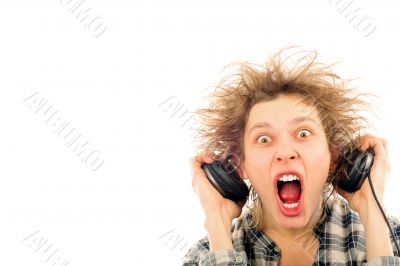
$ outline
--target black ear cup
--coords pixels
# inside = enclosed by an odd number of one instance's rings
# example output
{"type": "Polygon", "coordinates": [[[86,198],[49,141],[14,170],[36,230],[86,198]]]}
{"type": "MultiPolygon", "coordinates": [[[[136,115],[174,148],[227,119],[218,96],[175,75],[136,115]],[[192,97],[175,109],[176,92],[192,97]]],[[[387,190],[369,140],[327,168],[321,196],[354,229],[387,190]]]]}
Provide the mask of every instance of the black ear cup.
{"type": "Polygon", "coordinates": [[[210,181],[223,197],[231,200],[237,202],[246,199],[249,193],[249,190],[246,184],[240,177],[231,165],[227,163],[222,163],[219,161],[214,161],[210,164],[206,163],[202,164],[202,168],[210,181]]]}
{"type": "Polygon", "coordinates": [[[368,174],[369,174],[374,160],[374,153],[373,148],[369,147],[366,151],[362,152],[358,150],[354,150],[351,154],[349,153],[345,153],[341,163],[345,163],[349,165],[347,170],[348,176],[344,177],[338,184],[339,187],[345,191],[351,193],[359,190],[368,174]]]}

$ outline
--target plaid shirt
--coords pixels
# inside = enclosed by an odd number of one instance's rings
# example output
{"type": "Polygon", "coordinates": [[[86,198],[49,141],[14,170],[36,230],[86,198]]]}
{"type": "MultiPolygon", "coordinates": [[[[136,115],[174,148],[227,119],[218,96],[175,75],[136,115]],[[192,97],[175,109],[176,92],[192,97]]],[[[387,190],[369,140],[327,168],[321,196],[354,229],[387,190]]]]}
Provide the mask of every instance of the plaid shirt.
{"type": "MultiPolygon", "coordinates": [[[[347,202],[335,199],[330,199],[328,203],[324,208],[320,219],[315,226],[313,230],[315,235],[319,240],[319,248],[315,256],[313,265],[400,265],[400,258],[390,232],[388,232],[393,250],[395,256],[385,256],[377,257],[367,263],[366,250],[366,243],[363,226],[357,213],[350,208],[347,202]]],[[[203,238],[194,244],[183,258],[183,265],[278,265],[280,258],[280,249],[269,236],[254,228],[245,227],[244,224],[247,223],[252,219],[250,214],[247,209],[241,216],[233,221],[232,230],[233,249],[227,250],[220,250],[210,252],[208,238],[207,236],[203,238]]],[[[400,239],[400,220],[393,216],[387,215],[390,224],[398,239],[400,239]]]]}

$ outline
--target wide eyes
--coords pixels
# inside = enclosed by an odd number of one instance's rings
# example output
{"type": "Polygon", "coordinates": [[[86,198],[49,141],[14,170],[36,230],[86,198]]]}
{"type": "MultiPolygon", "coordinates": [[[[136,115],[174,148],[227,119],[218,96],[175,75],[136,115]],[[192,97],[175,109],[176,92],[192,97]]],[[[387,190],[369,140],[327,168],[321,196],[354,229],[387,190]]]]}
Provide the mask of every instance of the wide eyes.
{"type": "Polygon", "coordinates": [[[307,129],[302,129],[298,132],[297,136],[304,138],[305,137],[309,136],[311,133],[311,131],[307,129]]]}
{"type": "MultiPolygon", "coordinates": [[[[303,128],[296,133],[296,137],[303,138],[305,138],[311,135],[311,131],[305,128],[303,128]]],[[[271,140],[271,138],[267,135],[261,135],[255,140],[259,143],[261,143],[265,144],[270,142],[271,140]]]]}
{"type": "Polygon", "coordinates": [[[270,142],[270,138],[269,137],[265,135],[261,135],[261,136],[257,138],[257,142],[262,143],[268,143],[270,142]]]}

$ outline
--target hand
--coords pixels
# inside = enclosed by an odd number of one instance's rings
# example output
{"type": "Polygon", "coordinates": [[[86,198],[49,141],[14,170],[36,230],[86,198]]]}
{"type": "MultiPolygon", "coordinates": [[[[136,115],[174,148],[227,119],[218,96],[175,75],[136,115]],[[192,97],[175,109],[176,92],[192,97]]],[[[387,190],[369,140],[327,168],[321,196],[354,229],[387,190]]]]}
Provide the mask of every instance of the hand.
{"type": "Polygon", "coordinates": [[[229,222],[229,227],[233,219],[240,216],[243,207],[246,202],[242,202],[238,204],[230,200],[223,197],[214,187],[210,182],[207,177],[201,166],[203,162],[207,163],[211,163],[214,159],[212,157],[204,154],[200,154],[191,158],[190,163],[191,163],[192,181],[192,187],[195,193],[197,194],[206,217],[210,217],[214,215],[221,215],[227,224],[229,222]]]}
{"type": "MultiPolygon", "coordinates": [[[[384,209],[383,202],[385,183],[386,179],[390,172],[390,165],[387,145],[387,141],[384,139],[376,137],[370,134],[367,134],[361,137],[361,143],[360,150],[363,151],[370,147],[373,147],[375,153],[374,160],[370,173],[371,178],[375,192],[380,204],[384,209]]],[[[369,181],[367,177],[359,190],[353,193],[349,193],[337,188],[337,192],[342,196],[348,201],[351,208],[359,213],[367,208],[368,204],[376,204],[370,185],[369,181]]]]}

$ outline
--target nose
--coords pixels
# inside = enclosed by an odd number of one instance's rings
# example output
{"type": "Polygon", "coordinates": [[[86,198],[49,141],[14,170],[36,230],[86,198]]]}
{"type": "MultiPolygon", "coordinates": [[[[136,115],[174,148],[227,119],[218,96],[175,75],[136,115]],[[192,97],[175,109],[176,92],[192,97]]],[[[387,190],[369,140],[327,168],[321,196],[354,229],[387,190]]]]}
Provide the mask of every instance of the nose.
{"type": "Polygon", "coordinates": [[[291,143],[283,142],[277,148],[275,156],[276,161],[284,163],[290,160],[294,160],[294,159],[298,158],[298,154],[294,148],[289,144],[291,143]]]}

